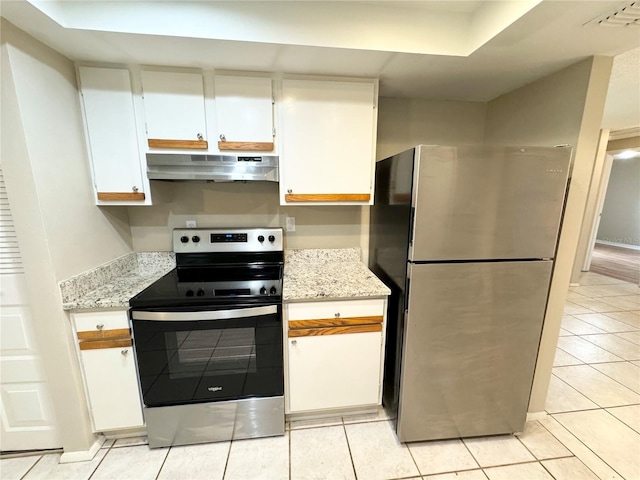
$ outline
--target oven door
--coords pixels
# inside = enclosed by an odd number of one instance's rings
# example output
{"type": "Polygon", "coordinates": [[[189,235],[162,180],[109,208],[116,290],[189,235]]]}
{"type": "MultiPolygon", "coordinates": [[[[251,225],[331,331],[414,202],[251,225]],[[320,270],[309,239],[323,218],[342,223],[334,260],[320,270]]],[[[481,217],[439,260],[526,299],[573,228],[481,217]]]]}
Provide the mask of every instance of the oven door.
{"type": "Polygon", "coordinates": [[[283,364],[282,313],[280,305],[260,305],[262,306],[209,307],[198,310],[193,308],[153,310],[131,310],[136,356],[144,406],[151,407],[283,395],[283,364]]]}

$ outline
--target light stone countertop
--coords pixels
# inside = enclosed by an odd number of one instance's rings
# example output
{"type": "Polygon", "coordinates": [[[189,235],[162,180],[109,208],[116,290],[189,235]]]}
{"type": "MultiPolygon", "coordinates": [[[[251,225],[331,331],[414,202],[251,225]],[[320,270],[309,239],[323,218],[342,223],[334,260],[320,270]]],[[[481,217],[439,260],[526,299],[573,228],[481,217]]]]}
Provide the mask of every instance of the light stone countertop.
{"type": "MultiPolygon", "coordinates": [[[[285,259],[283,289],[283,301],[288,302],[322,300],[386,297],[391,291],[360,261],[360,249],[306,249],[285,251],[285,259]]],[[[170,252],[134,252],[59,283],[64,310],[73,310],[111,308],[129,308],[129,298],[134,296],[175,267],[175,255],[170,252]]]]}
{"type": "Polygon", "coordinates": [[[288,302],[366,298],[385,297],[391,293],[388,287],[371,272],[360,260],[360,249],[316,249],[290,250],[285,252],[285,260],[283,290],[283,301],[288,302]]]}
{"type": "Polygon", "coordinates": [[[129,299],[141,291],[175,267],[175,255],[171,252],[133,252],[110,262],[61,282],[60,286],[64,310],[96,309],[105,308],[129,308],[129,299]]]}

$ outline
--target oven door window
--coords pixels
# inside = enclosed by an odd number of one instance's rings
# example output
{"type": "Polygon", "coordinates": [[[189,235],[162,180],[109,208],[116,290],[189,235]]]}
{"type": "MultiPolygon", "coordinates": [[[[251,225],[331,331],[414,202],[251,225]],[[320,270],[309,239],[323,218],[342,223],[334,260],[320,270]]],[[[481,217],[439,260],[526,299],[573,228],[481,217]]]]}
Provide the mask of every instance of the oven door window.
{"type": "MultiPolygon", "coordinates": [[[[246,308],[247,315],[235,318],[186,320],[142,320],[133,318],[133,325],[137,360],[144,402],[145,406],[155,406],[279,395],[283,395],[282,325],[280,309],[273,306],[277,313],[249,315],[257,309],[246,308]]],[[[215,316],[215,312],[196,312],[208,316],[215,316]]],[[[172,312],[163,314],[171,318],[179,313],[172,312]]],[[[245,311],[235,308],[235,312],[245,311]]]]}

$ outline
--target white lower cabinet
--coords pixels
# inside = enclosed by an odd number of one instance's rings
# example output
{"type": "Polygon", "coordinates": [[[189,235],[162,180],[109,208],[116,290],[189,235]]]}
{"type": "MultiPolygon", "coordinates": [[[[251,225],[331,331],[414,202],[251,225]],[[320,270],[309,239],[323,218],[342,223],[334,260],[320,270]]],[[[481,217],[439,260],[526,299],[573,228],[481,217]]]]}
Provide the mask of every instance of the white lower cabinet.
{"type": "Polygon", "coordinates": [[[379,403],[380,364],[382,336],[382,332],[369,332],[292,338],[288,338],[289,372],[289,397],[290,411],[295,412],[371,405],[379,403]]]}
{"type": "Polygon", "coordinates": [[[286,305],[287,318],[286,347],[287,380],[285,384],[286,414],[312,414],[343,409],[356,410],[360,407],[364,409],[381,404],[382,371],[384,351],[386,299],[366,299],[361,300],[296,303],[286,305]]]}
{"type": "Polygon", "coordinates": [[[77,348],[83,374],[84,386],[94,431],[99,432],[143,427],[144,423],[142,412],[142,405],[127,311],[99,311],[101,312],[75,313],[71,315],[76,336],[78,341],[77,348]]]}
{"type": "Polygon", "coordinates": [[[135,360],[132,347],[122,347],[87,350],[81,351],[81,356],[85,379],[86,390],[90,405],[95,431],[100,431],[138,427],[144,425],[135,367],[135,360]]]}

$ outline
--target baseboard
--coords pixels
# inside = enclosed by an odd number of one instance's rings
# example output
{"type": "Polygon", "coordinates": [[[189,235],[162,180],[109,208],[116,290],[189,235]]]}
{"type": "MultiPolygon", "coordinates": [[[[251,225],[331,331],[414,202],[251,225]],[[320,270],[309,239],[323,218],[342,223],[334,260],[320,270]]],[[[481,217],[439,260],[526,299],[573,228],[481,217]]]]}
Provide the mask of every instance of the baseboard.
{"type": "Polygon", "coordinates": [[[100,435],[95,441],[89,450],[81,451],[68,452],[64,452],[59,459],[59,463],[73,463],[78,462],[89,461],[93,459],[96,454],[100,449],[105,440],[104,436],[100,435]]]}
{"type": "Polygon", "coordinates": [[[602,240],[596,240],[595,244],[600,244],[612,246],[629,249],[634,250],[640,250],[640,246],[631,244],[629,244],[614,242],[602,240]]]}
{"type": "Polygon", "coordinates": [[[544,411],[540,411],[542,412],[528,412],[526,418],[526,422],[542,420],[546,418],[548,414],[544,411]]]}

